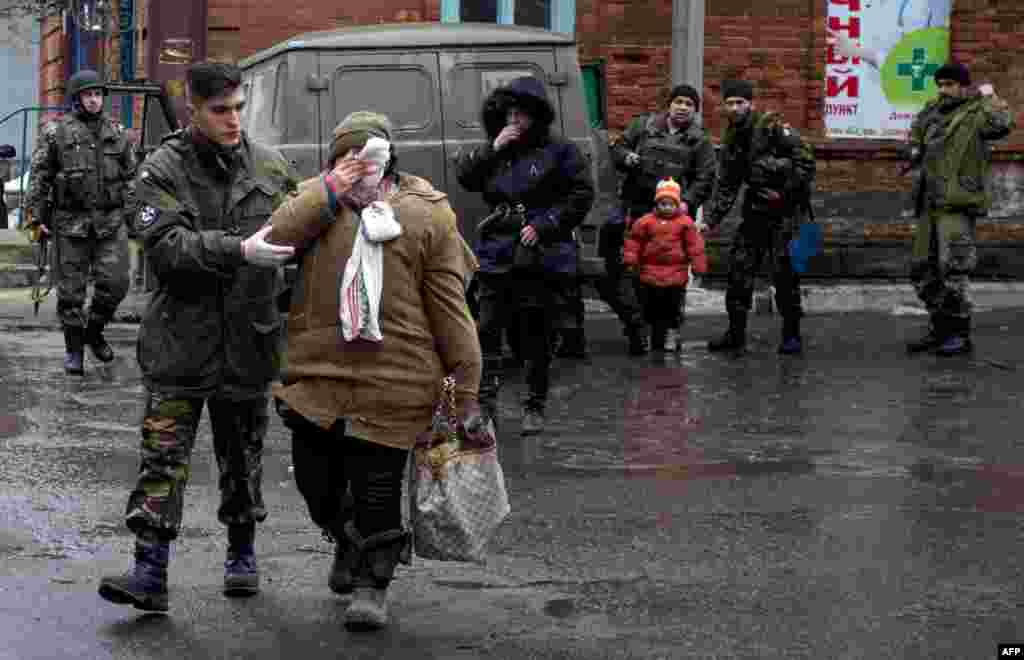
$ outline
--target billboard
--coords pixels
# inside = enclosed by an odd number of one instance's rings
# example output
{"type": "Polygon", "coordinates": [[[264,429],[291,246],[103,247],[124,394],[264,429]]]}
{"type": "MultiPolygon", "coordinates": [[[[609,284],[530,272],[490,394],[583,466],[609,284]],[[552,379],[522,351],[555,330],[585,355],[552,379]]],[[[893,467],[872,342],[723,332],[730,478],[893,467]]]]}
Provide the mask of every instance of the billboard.
{"type": "Polygon", "coordinates": [[[913,119],[922,106],[937,93],[933,77],[935,71],[948,60],[950,51],[949,30],[953,0],[828,0],[827,33],[825,123],[827,137],[905,140],[913,119]]]}

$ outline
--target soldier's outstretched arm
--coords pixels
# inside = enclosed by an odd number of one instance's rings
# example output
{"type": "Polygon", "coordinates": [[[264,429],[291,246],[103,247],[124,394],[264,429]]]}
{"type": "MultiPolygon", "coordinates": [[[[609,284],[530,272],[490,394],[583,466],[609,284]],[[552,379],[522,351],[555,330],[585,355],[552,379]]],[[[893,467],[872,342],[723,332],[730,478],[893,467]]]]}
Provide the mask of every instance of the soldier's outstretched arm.
{"type": "Polygon", "coordinates": [[[44,127],[32,155],[27,193],[24,208],[29,209],[32,215],[32,224],[46,224],[46,206],[49,202],[52,189],[60,166],[58,148],[56,141],[56,135],[57,127],[55,122],[49,122],[44,127]]]}
{"type": "Polygon", "coordinates": [[[991,141],[1003,139],[1008,136],[1015,126],[1014,114],[1005,100],[993,94],[982,99],[982,111],[985,117],[980,130],[981,137],[991,141]]]}
{"type": "Polygon", "coordinates": [[[231,235],[221,230],[200,230],[194,211],[183,205],[170,177],[150,157],[143,166],[135,185],[138,208],[137,228],[147,256],[161,282],[173,283],[176,277],[187,277],[199,274],[229,276],[244,263],[241,246],[244,237],[231,235]]]}

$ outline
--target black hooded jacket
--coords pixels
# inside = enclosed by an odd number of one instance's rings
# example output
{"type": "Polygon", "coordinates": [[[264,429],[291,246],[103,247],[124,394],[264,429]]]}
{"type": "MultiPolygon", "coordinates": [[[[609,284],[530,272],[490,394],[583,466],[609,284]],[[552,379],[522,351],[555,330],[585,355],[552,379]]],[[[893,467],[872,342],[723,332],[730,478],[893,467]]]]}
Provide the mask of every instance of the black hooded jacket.
{"type": "MultiPolygon", "coordinates": [[[[458,181],[466,190],[481,193],[492,209],[503,203],[525,206],[527,222],[537,231],[544,256],[544,269],[553,273],[574,274],[577,262],[576,246],[571,232],[583,221],[593,202],[594,190],[587,162],[573,143],[552,135],[551,128],[555,115],[540,80],[532,77],[521,77],[494,91],[484,102],[481,117],[487,137],[486,144],[460,156],[457,162],[458,181]],[[496,153],[493,149],[493,141],[505,126],[508,109],[514,105],[524,110],[534,119],[531,129],[521,138],[496,153]]],[[[494,232],[478,239],[476,249],[482,272],[507,272],[512,266],[515,243],[519,240],[518,231],[494,232]]]]}

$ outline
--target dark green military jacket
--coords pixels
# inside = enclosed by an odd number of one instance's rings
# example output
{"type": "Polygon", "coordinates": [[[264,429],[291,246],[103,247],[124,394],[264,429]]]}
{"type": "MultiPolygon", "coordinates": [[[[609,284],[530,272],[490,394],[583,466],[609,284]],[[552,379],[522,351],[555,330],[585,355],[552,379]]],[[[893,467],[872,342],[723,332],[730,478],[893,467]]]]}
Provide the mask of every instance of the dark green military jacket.
{"type": "Polygon", "coordinates": [[[705,223],[713,227],[719,224],[732,208],[744,183],[748,185],[742,208],[743,217],[763,216],[792,219],[802,217],[808,203],[816,172],[816,165],[813,148],[801,138],[799,132],[788,125],[778,113],[753,111],[741,126],[730,125],[724,130],[719,157],[718,175],[712,200],[705,211],[705,223]],[[782,194],[781,203],[771,204],[764,201],[759,194],[764,190],[773,190],[782,194]]]}
{"type": "Polygon", "coordinates": [[[137,226],[148,259],[158,283],[142,322],[136,351],[146,385],[153,391],[176,396],[203,397],[214,395],[241,399],[262,396],[280,368],[281,321],[275,300],[281,285],[280,269],[257,267],[242,260],[241,242],[265,224],[278,205],[297,189],[297,177],[282,154],[244,138],[238,150],[229,158],[187,129],[168,136],[141,166],[136,185],[139,206],[137,226]]]}
{"type": "Polygon", "coordinates": [[[77,112],[60,117],[45,126],[32,156],[30,179],[26,207],[31,210],[34,223],[45,223],[55,227],[62,236],[87,237],[91,227],[100,238],[114,236],[125,222],[134,215],[133,186],[137,166],[134,148],[124,127],[102,115],[92,121],[84,121],[77,112]]]}
{"type": "Polygon", "coordinates": [[[930,101],[919,113],[911,127],[910,138],[913,160],[921,166],[915,179],[915,198],[918,215],[927,208],[976,215],[986,215],[991,205],[990,181],[991,175],[991,142],[1008,136],[1015,125],[1013,115],[1005,101],[996,97],[979,96],[971,98],[930,101]]]}
{"type": "Polygon", "coordinates": [[[670,132],[666,112],[638,116],[627,128],[620,140],[614,140],[611,149],[613,160],[617,168],[627,173],[622,185],[621,198],[633,215],[653,209],[657,181],[670,176],[682,186],[682,199],[688,206],[689,214],[695,217],[698,208],[708,200],[712,191],[716,168],[714,147],[707,132],[696,118],[684,129],[676,133],[670,132]],[[637,153],[641,161],[632,168],[626,164],[626,156],[631,152],[637,153]]]}

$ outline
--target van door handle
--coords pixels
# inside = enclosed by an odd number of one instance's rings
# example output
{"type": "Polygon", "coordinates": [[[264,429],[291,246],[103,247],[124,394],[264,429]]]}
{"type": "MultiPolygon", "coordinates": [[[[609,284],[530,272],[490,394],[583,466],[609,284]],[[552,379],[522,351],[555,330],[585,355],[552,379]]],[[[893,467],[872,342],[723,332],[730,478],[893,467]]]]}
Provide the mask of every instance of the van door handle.
{"type": "Polygon", "coordinates": [[[315,74],[310,74],[307,79],[307,90],[317,93],[327,91],[329,86],[328,80],[326,76],[318,76],[315,74]]]}
{"type": "Polygon", "coordinates": [[[556,86],[566,86],[569,82],[568,72],[551,72],[547,74],[547,81],[549,85],[556,86]]]}

